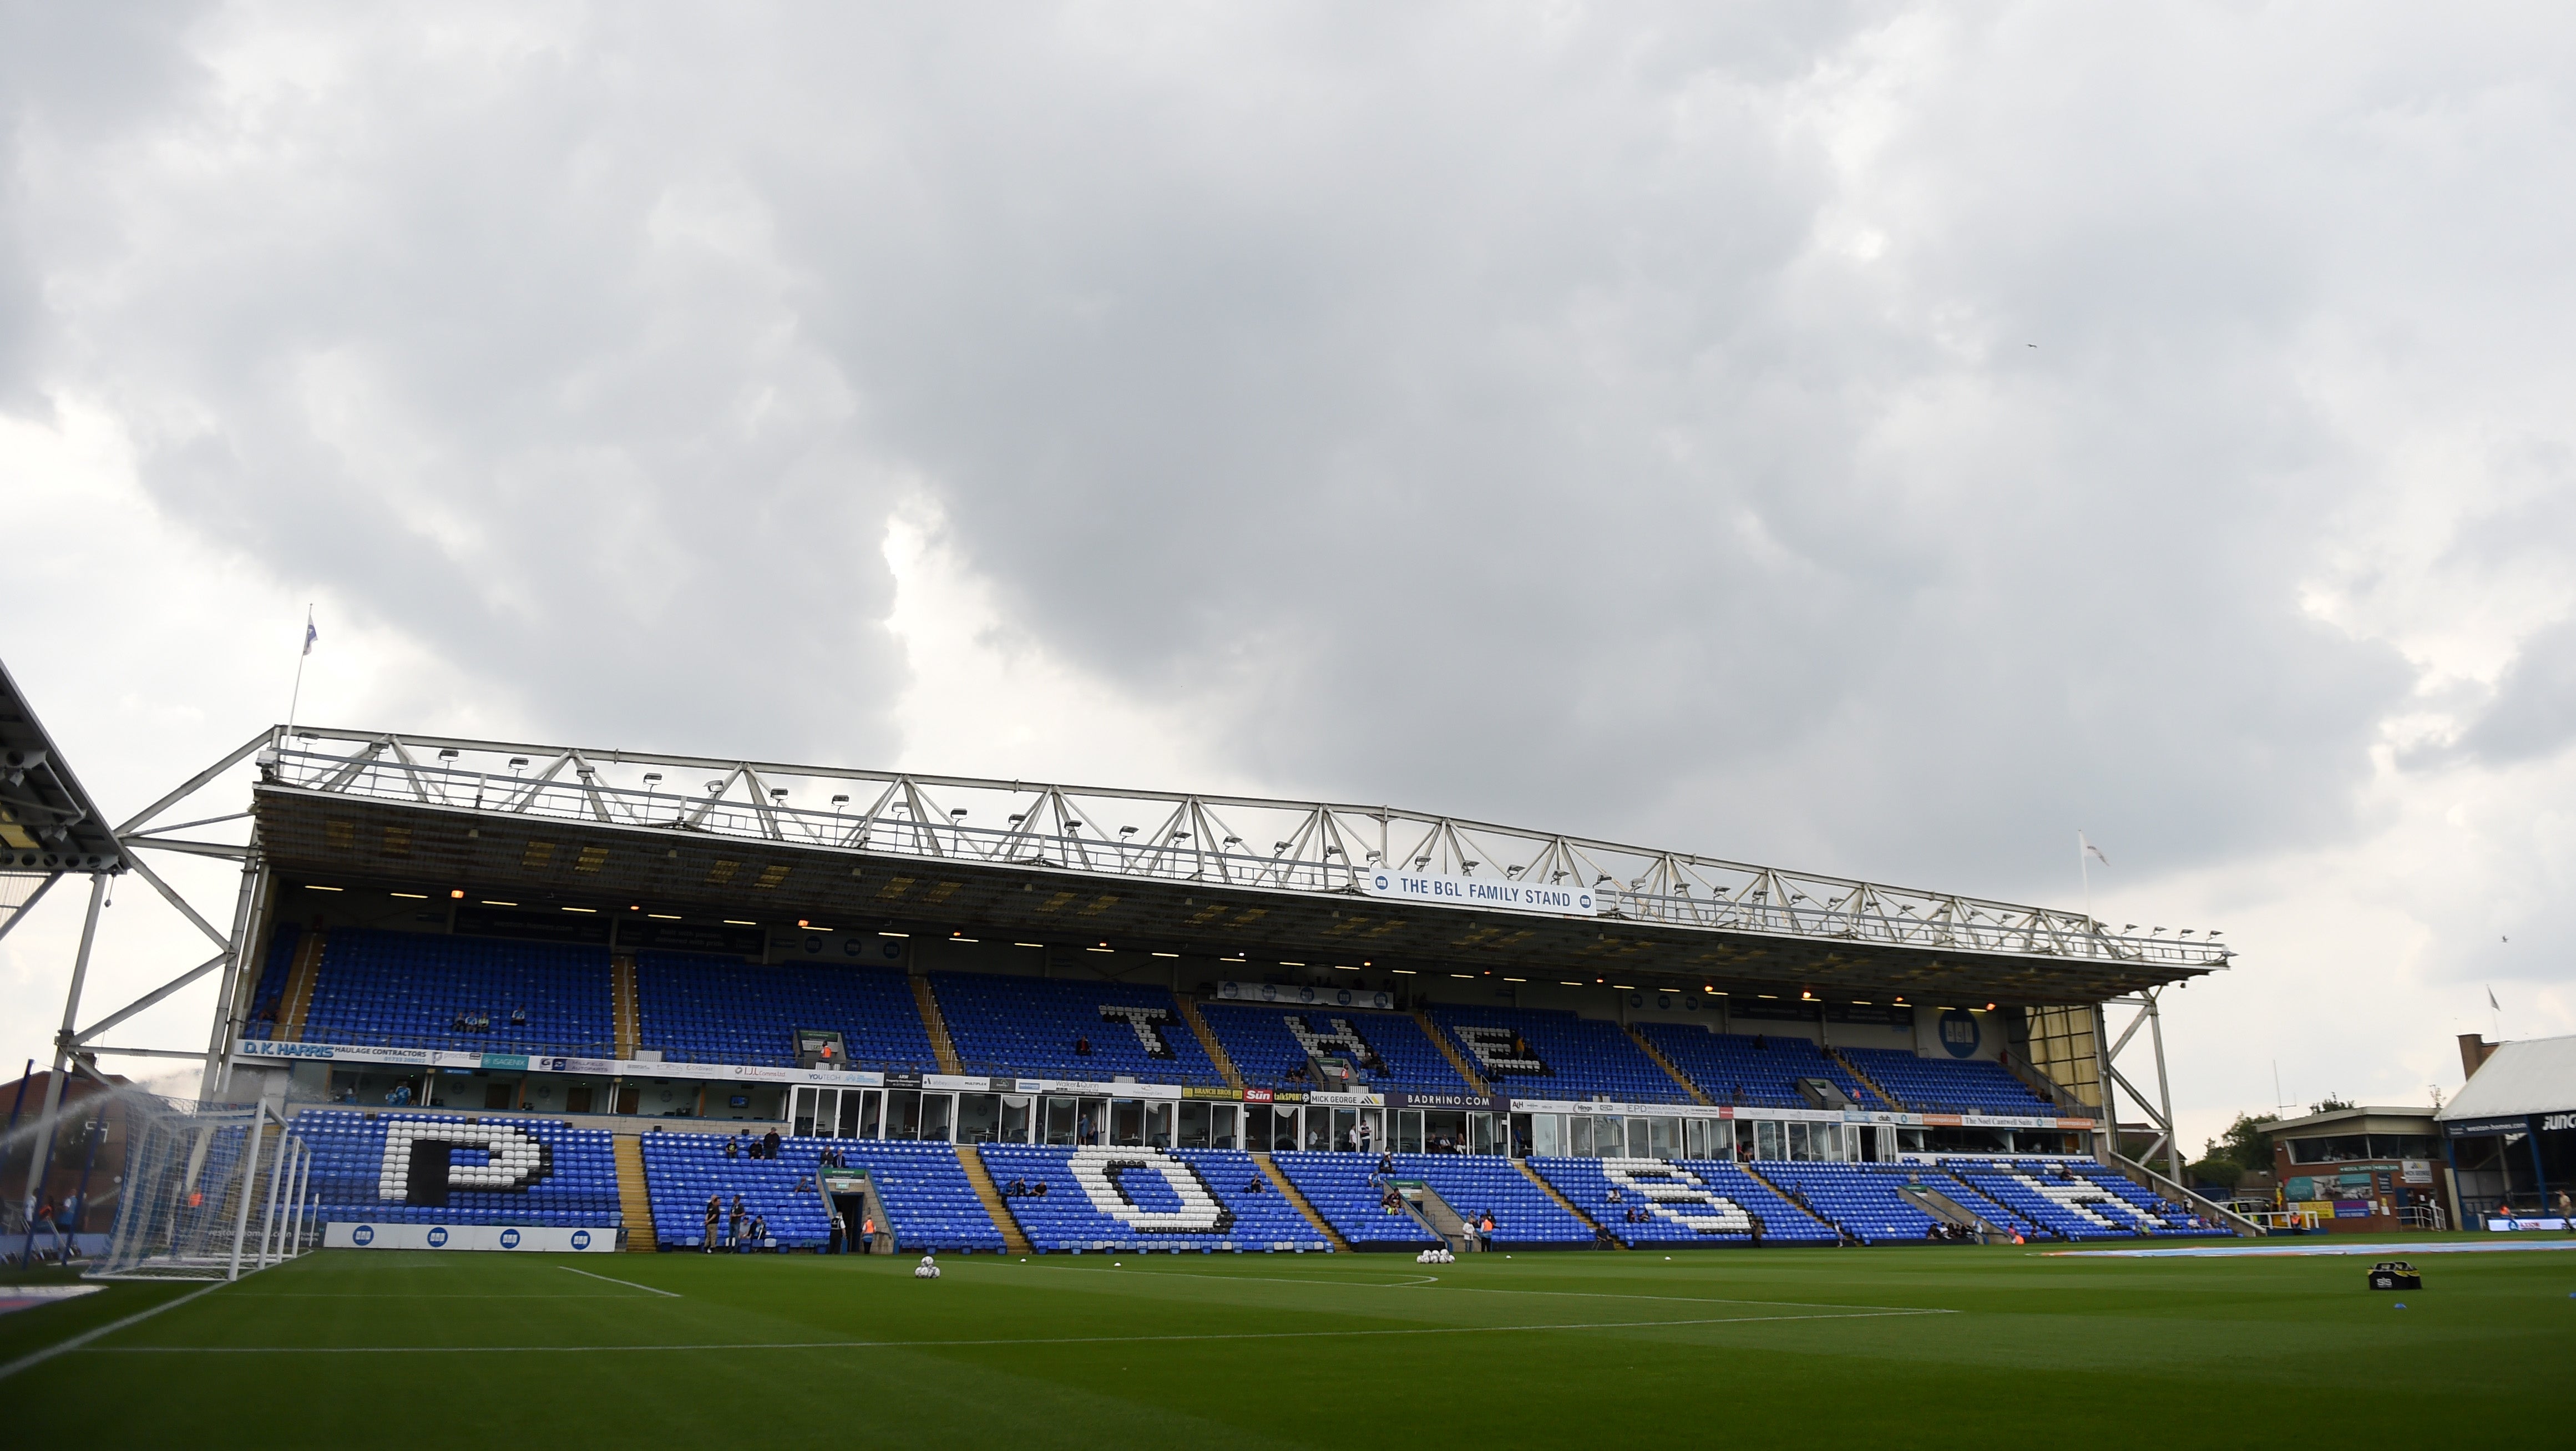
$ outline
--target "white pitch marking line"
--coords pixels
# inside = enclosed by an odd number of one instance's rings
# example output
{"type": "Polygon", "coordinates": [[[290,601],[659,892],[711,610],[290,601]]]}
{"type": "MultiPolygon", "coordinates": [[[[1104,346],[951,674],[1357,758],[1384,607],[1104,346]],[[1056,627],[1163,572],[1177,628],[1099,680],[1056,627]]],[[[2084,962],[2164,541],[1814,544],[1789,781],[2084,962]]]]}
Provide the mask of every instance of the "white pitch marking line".
{"type": "Polygon", "coordinates": [[[1946,1309],[1908,1309],[1828,1315],[1739,1316],[1678,1320],[1285,1332],[891,1341],[858,1341],[559,1346],[201,1346],[118,1346],[86,1351],[93,1354],[178,1355],[516,1354],[539,1353],[682,1352],[859,1349],[917,1349],[1090,1344],[1169,1343],[1605,1330],[1641,1330],[1778,1322],[1956,1315],[1964,1312],[1946,1309]]]}
{"type": "Polygon", "coordinates": [[[187,1303],[208,1294],[230,1282],[219,1281],[66,1340],[55,1345],[38,1350],[0,1367],[0,1380],[4,1380],[62,1354],[83,1349],[96,1340],[139,1323],[165,1311],[187,1303]]]}
{"type": "MultiPolygon", "coordinates": [[[[1594,1298],[1700,1304],[1730,1304],[1886,1312],[1957,1313],[1916,1307],[1892,1307],[1872,1305],[1846,1305],[1836,1302],[1805,1302],[1719,1297],[1654,1296],[1609,1292],[1560,1291],[1462,1285],[1449,1285],[1449,1292],[1594,1298]]],[[[1439,1277],[1418,1277],[1396,1282],[1369,1282],[1350,1280],[1309,1280],[1286,1277],[1237,1275],[1152,1269],[1151,1273],[1159,1277],[1186,1277],[1232,1282],[1255,1282],[1306,1285],[1333,1288],[1412,1288],[1439,1281],[1439,1277]]],[[[1030,1265],[1026,1268],[1068,1272],[1130,1273],[1099,1266],[1067,1265],[1030,1265]]]]}
{"type": "Polygon", "coordinates": [[[557,1268],[593,1279],[647,1291],[654,1294],[672,1298],[684,1298],[677,1293],[651,1286],[617,1279],[568,1266],[558,1265],[557,1268]]]}

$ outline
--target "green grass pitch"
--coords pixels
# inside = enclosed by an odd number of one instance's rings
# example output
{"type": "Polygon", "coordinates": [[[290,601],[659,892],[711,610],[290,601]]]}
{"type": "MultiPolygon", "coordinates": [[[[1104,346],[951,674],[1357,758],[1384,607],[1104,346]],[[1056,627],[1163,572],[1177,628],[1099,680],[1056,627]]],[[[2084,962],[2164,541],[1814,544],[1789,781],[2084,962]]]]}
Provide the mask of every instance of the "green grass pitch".
{"type": "MultiPolygon", "coordinates": [[[[0,1380],[14,1446],[512,1445],[525,1448],[770,1445],[1459,1447],[1734,1442],[2119,1446],[2293,1434],[2444,1434],[2519,1446],[2576,1442],[2576,1252],[2424,1255],[2425,1290],[2389,1295],[2362,1287],[2369,1259],[2116,1260],[1964,1247],[1888,1247],[1852,1251],[1494,1254],[1426,1268],[1403,1256],[950,1256],[937,1283],[912,1278],[913,1259],[324,1252],[223,1287],[0,1380]]],[[[0,1317],[0,1364],[200,1288],[120,1284],[105,1293],[0,1317]]]]}

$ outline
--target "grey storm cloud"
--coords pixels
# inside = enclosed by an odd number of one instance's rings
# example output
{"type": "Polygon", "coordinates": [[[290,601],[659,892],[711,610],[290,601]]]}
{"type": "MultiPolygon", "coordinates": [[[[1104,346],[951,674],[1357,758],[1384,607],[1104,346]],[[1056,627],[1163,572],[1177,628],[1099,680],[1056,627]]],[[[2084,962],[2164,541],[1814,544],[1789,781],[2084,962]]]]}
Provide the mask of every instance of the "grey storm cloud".
{"type": "Polygon", "coordinates": [[[896,739],[882,534],[891,510],[922,496],[1031,639],[1141,696],[1178,704],[1247,775],[1286,791],[1406,804],[1990,891],[2058,877],[2076,824],[2113,829],[2138,860],[2176,867],[2316,840],[2346,827],[2381,724],[2415,684],[2396,652],[2331,629],[2301,603],[2323,526],[2372,462],[2317,395],[2318,339],[2408,265],[2395,230],[2438,259],[2475,214],[2411,219],[2390,197],[2447,190],[2480,102],[2563,55],[2563,37],[2482,58],[2408,33],[2403,19],[1882,8],[1115,7],[449,11],[436,25],[304,10],[10,11],[8,227],[0,245],[0,405],[26,411],[59,391],[108,399],[140,441],[145,483],[165,508],[232,547],[323,579],[574,736],[869,762],[896,739]],[[2312,28],[2366,32],[2319,53],[2312,28]]]}

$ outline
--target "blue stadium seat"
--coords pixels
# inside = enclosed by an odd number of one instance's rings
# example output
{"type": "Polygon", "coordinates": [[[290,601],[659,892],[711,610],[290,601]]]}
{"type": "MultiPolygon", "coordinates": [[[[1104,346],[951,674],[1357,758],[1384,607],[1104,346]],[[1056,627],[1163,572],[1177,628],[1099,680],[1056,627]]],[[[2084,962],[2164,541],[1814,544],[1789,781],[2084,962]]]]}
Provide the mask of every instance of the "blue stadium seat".
{"type": "Polygon", "coordinates": [[[341,927],[330,932],[305,1022],[303,1041],[332,1044],[389,1044],[460,1051],[608,1057],[615,1053],[609,955],[606,948],[341,927]],[[453,1027],[458,1013],[483,1013],[491,1018],[489,1031],[459,1032],[453,1027]],[[509,1022],[514,1008],[527,1014],[523,1026],[509,1022]]]}
{"type": "Polygon", "coordinates": [[[759,965],[740,958],[646,951],[635,957],[639,1046],[661,1050],[667,1061],[795,1067],[794,1035],[798,1028],[841,1031],[852,1067],[937,1072],[935,1059],[908,978],[900,972],[873,968],[803,964],[759,965]]]}
{"type": "Polygon", "coordinates": [[[1436,1005],[1429,1010],[1433,1019],[1453,1040],[1463,1056],[1496,1091],[1522,1097],[1572,1099],[1602,1098],[1636,1103],[1689,1103],[1690,1094],[1640,1049],[1617,1023],[1554,1010],[1436,1005]],[[1525,1040],[1532,1058],[1516,1059],[1509,1046],[1515,1033],[1525,1040]]]}
{"type": "MultiPolygon", "coordinates": [[[[290,1126],[314,1153],[307,1187],[323,1221],[615,1228],[622,1224],[612,1138],[606,1131],[572,1129],[547,1119],[316,1109],[295,1114],[290,1126]],[[445,1206],[407,1204],[407,1184],[389,1184],[388,1173],[407,1173],[408,1155],[387,1153],[388,1132],[398,1125],[422,1125],[459,1130],[503,1128],[542,1145],[547,1153],[543,1173],[509,1189],[451,1188],[445,1206]]],[[[451,1171],[482,1169],[494,1160],[484,1148],[450,1148],[451,1171]]]]}
{"type": "Polygon", "coordinates": [[[1836,1235],[1736,1165],[1705,1161],[1534,1157],[1527,1161],[1561,1194],[1614,1237],[1633,1247],[1641,1245],[1751,1245],[1759,1243],[1833,1243],[1836,1235]]]}
{"type": "Polygon", "coordinates": [[[1382,1206],[1386,1187],[1375,1172],[1376,1155],[1299,1152],[1274,1153],[1272,1160],[1304,1199],[1354,1248],[1432,1248],[1444,1241],[1407,1213],[1382,1206]]]}
{"type": "Polygon", "coordinates": [[[1926,1059],[1904,1050],[1851,1048],[1840,1050],[1863,1072],[1912,1112],[1981,1113],[2015,1116],[2054,1116],[2058,1107],[2037,1094],[2001,1064],[1983,1059],[1926,1059]]]}
{"type": "Polygon", "coordinates": [[[1031,1246],[1044,1251],[1328,1251],[1328,1243],[1269,1181],[1248,1153],[1229,1150],[1085,1149],[986,1144],[976,1151],[1031,1246]],[[1010,1192],[1017,1186],[1046,1185],[1044,1195],[1010,1192]]]}
{"type": "Polygon", "coordinates": [[[965,1072],[974,1074],[1110,1081],[1123,1075],[1141,1083],[1219,1086],[1221,1077],[1167,989],[1147,986],[939,972],[929,978],[941,1013],[965,1072]],[[1076,1053],[1077,1039],[1090,1044],[1089,1055],[1076,1053]]]}
{"type": "Polygon", "coordinates": [[[1637,1025],[1654,1047],[1714,1103],[1774,1107],[1809,1107],[1796,1082],[1804,1077],[1831,1080],[1859,1106],[1882,1107],[1882,1100],[1808,1038],[1792,1036],[1721,1034],[1692,1023],[1648,1022],[1637,1025]]]}
{"type": "Polygon", "coordinates": [[[293,960],[301,939],[301,926],[293,922],[284,922],[276,928],[254,993],[249,1022],[242,1033],[246,1039],[265,1040],[273,1038],[285,988],[291,974],[293,960]]]}
{"type": "Polygon", "coordinates": [[[956,1147],[945,1143],[785,1137],[776,1160],[723,1156],[727,1134],[650,1133],[640,1140],[657,1239],[664,1248],[702,1248],[705,1206],[712,1195],[726,1211],[738,1193],[748,1211],[764,1217],[774,1239],[787,1248],[818,1248],[828,1243],[830,1210],[814,1180],[822,1148],[836,1149],[850,1167],[865,1167],[899,1249],[949,1252],[1000,1251],[1004,1242],[959,1162],[956,1147]]]}
{"type": "Polygon", "coordinates": [[[1472,1223],[1490,1212],[1496,1225],[1491,1241],[1498,1248],[1580,1246],[1594,1241],[1591,1229],[1524,1176],[1511,1159],[1495,1155],[1413,1153],[1393,1155],[1396,1180],[1423,1180],[1451,1209],[1472,1223]]]}
{"type": "Polygon", "coordinates": [[[1382,1068],[1360,1067],[1362,1085],[1379,1091],[1463,1095],[1471,1089],[1413,1017],[1404,1013],[1210,1002],[1202,1005],[1199,1011],[1247,1087],[1274,1088],[1290,1086],[1289,1069],[1307,1064],[1310,1044],[1360,1060],[1343,1038],[1356,1039],[1375,1054],[1382,1068]]]}

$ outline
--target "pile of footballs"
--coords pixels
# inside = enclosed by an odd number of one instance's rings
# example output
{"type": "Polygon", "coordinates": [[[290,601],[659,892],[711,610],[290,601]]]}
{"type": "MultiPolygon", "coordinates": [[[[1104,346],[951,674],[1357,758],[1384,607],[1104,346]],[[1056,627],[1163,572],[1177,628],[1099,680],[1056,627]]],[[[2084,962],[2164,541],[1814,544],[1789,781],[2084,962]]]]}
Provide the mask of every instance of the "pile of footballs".
{"type": "Polygon", "coordinates": [[[941,1271],[932,1254],[925,1254],[915,1268],[913,1272],[915,1278],[934,1280],[940,1277],[941,1271]]]}
{"type": "Polygon", "coordinates": [[[1421,1251],[1415,1258],[1418,1264],[1448,1264],[1454,1262],[1454,1256],[1452,1252],[1444,1248],[1421,1251]]]}

